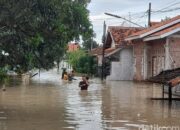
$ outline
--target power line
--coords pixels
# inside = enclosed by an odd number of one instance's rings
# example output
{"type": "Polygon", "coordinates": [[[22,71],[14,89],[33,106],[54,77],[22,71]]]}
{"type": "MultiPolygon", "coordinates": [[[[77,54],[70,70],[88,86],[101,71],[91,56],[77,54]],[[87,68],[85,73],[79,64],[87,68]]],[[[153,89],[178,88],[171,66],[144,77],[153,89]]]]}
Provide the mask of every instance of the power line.
{"type": "Polygon", "coordinates": [[[153,11],[151,12],[160,13],[164,13],[169,12],[176,11],[180,9],[180,7],[175,8],[166,10],[158,11],[153,11]]]}
{"type": "Polygon", "coordinates": [[[170,5],[161,9],[156,11],[157,12],[164,11],[162,10],[168,9],[168,8],[178,4],[180,4],[180,2],[176,2],[176,3],[170,5]]]}
{"type": "Polygon", "coordinates": [[[105,13],[105,14],[113,17],[120,18],[133,24],[137,26],[141,27],[145,28],[144,27],[140,25],[129,20],[120,16],[108,13],[105,13]]]}

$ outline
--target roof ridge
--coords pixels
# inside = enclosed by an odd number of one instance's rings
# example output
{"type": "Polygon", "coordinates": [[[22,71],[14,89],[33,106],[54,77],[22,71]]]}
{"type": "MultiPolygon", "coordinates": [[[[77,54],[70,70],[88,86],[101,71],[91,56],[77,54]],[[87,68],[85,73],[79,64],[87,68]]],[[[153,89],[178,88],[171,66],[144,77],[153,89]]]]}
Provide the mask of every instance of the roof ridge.
{"type": "MultiPolygon", "coordinates": [[[[127,38],[129,40],[131,40],[139,38],[146,36],[145,34],[149,35],[147,34],[150,34],[147,32],[151,32],[154,33],[153,30],[156,30],[158,31],[166,28],[170,26],[173,26],[169,24],[172,23],[176,21],[178,22],[179,19],[180,21],[180,15],[178,15],[172,18],[161,22],[156,24],[155,25],[148,28],[146,28],[133,34],[129,36],[129,39],[127,38]],[[165,25],[169,25],[168,24],[170,25],[166,27],[165,25]],[[162,26],[163,26],[165,27],[161,29],[162,26]],[[160,29],[158,30],[156,29],[160,29]],[[133,38],[134,37],[136,38],[133,38]]],[[[174,24],[176,24],[175,22],[174,24]]]]}

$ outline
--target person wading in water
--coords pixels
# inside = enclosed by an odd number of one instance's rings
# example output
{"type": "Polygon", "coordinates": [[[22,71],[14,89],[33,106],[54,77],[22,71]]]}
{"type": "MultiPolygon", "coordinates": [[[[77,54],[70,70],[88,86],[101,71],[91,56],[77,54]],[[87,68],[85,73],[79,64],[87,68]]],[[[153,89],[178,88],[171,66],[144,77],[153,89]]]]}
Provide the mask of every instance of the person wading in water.
{"type": "Polygon", "coordinates": [[[82,90],[87,90],[89,85],[88,79],[90,78],[86,76],[87,77],[83,76],[82,77],[82,81],[79,82],[79,86],[81,89],[82,90]]]}

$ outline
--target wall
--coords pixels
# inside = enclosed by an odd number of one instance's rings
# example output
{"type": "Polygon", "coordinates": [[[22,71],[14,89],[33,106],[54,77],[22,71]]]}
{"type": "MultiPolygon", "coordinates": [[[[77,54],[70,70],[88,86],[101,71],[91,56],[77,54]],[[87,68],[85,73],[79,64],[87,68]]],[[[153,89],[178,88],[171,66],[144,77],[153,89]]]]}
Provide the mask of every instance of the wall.
{"type": "Polygon", "coordinates": [[[133,65],[134,69],[134,77],[133,75],[134,80],[143,80],[143,56],[144,42],[139,40],[137,41],[135,41],[133,47],[133,49],[134,53],[133,51],[134,63],[133,65]]]}
{"type": "Polygon", "coordinates": [[[165,50],[164,46],[166,42],[165,38],[160,40],[156,40],[149,42],[144,42],[140,40],[134,42],[134,76],[134,80],[139,80],[137,81],[144,80],[145,80],[145,77],[148,78],[158,74],[164,69],[165,63],[165,50]],[[146,51],[147,60],[145,64],[144,61],[144,49],[146,45],[147,53],[146,51]],[[147,66],[146,70],[145,67],[145,66],[147,66]],[[147,76],[144,75],[147,74],[147,76]]]}
{"type": "MultiPolygon", "coordinates": [[[[146,43],[140,40],[134,41],[133,49],[134,59],[134,80],[144,80],[144,71],[147,71],[147,78],[154,76],[158,74],[163,70],[165,70],[165,58],[166,60],[165,54],[165,50],[166,38],[158,40],[147,42],[146,43]],[[147,47],[147,64],[144,64],[144,50],[145,44],[147,47]],[[143,68],[147,65],[147,70],[143,68]]],[[[171,69],[180,67],[180,38],[170,37],[169,40],[169,45],[171,69]]]]}
{"type": "Polygon", "coordinates": [[[102,55],[99,55],[97,56],[98,60],[98,66],[102,66],[102,55]]]}
{"type": "Polygon", "coordinates": [[[175,38],[171,37],[170,40],[170,55],[173,61],[172,66],[172,68],[179,68],[180,66],[180,38],[175,38]]]}
{"type": "Polygon", "coordinates": [[[166,39],[161,39],[159,40],[155,40],[147,43],[148,47],[149,47],[148,56],[148,78],[154,76],[158,74],[163,70],[165,69],[165,49],[166,39]]]}
{"type": "Polygon", "coordinates": [[[108,80],[133,80],[133,49],[131,48],[125,48],[121,50],[119,54],[120,58],[120,61],[118,62],[112,62],[111,65],[111,73],[109,77],[108,76],[108,80]]]}

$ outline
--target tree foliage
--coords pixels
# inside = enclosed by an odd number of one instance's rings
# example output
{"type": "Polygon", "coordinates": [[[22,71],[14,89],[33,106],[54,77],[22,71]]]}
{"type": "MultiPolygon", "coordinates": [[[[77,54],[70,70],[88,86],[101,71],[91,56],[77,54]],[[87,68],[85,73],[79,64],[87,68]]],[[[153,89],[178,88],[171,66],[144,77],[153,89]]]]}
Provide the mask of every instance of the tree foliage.
{"type": "Polygon", "coordinates": [[[73,69],[77,70],[75,71],[79,73],[90,74],[95,74],[96,72],[95,73],[97,65],[96,63],[97,63],[92,56],[88,55],[84,50],[76,50],[78,51],[69,52],[67,55],[67,59],[68,63],[72,65],[73,69]]]}
{"type": "Polygon", "coordinates": [[[83,48],[86,50],[90,50],[94,48],[97,48],[99,46],[96,41],[95,41],[91,38],[87,38],[89,39],[84,39],[83,44],[83,48]]]}
{"type": "Polygon", "coordinates": [[[80,59],[79,59],[76,67],[76,71],[80,73],[89,74],[96,74],[97,72],[96,73],[97,66],[96,62],[97,63],[94,59],[95,58],[89,55],[85,55],[85,56],[80,57],[80,59]]]}
{"type": "Polygon", "coordinates": [[[0,67],[4,67],[7,63],[11,68],[22,73],[34,68],[40,68],[49,69],[54,66],[54,61],[58,62],[60,58],[64,55],[65,49],[66,44],[70,41],[74,40],[78,40],[80,35],[84,38],[88,37],[93,34],[91,27],[90,29],[91,24],[88,17],[89,13],[86,8],[89,0],[33,0],[1,0],[0,3],[0,58],[1,62],[0,67]],[[5,56],[1,54],[2,50],[9,54],[9,56],[5,56]]]}
{"type": "Polygon", "coordinates": [[[68,63],[72,65],[73,68],[76,69],[78,63],[80,58],[86,55],[85,51],[81,50],[76,50],[78,51],[68,52],[67,55],[67,59],[68,63]]]}

